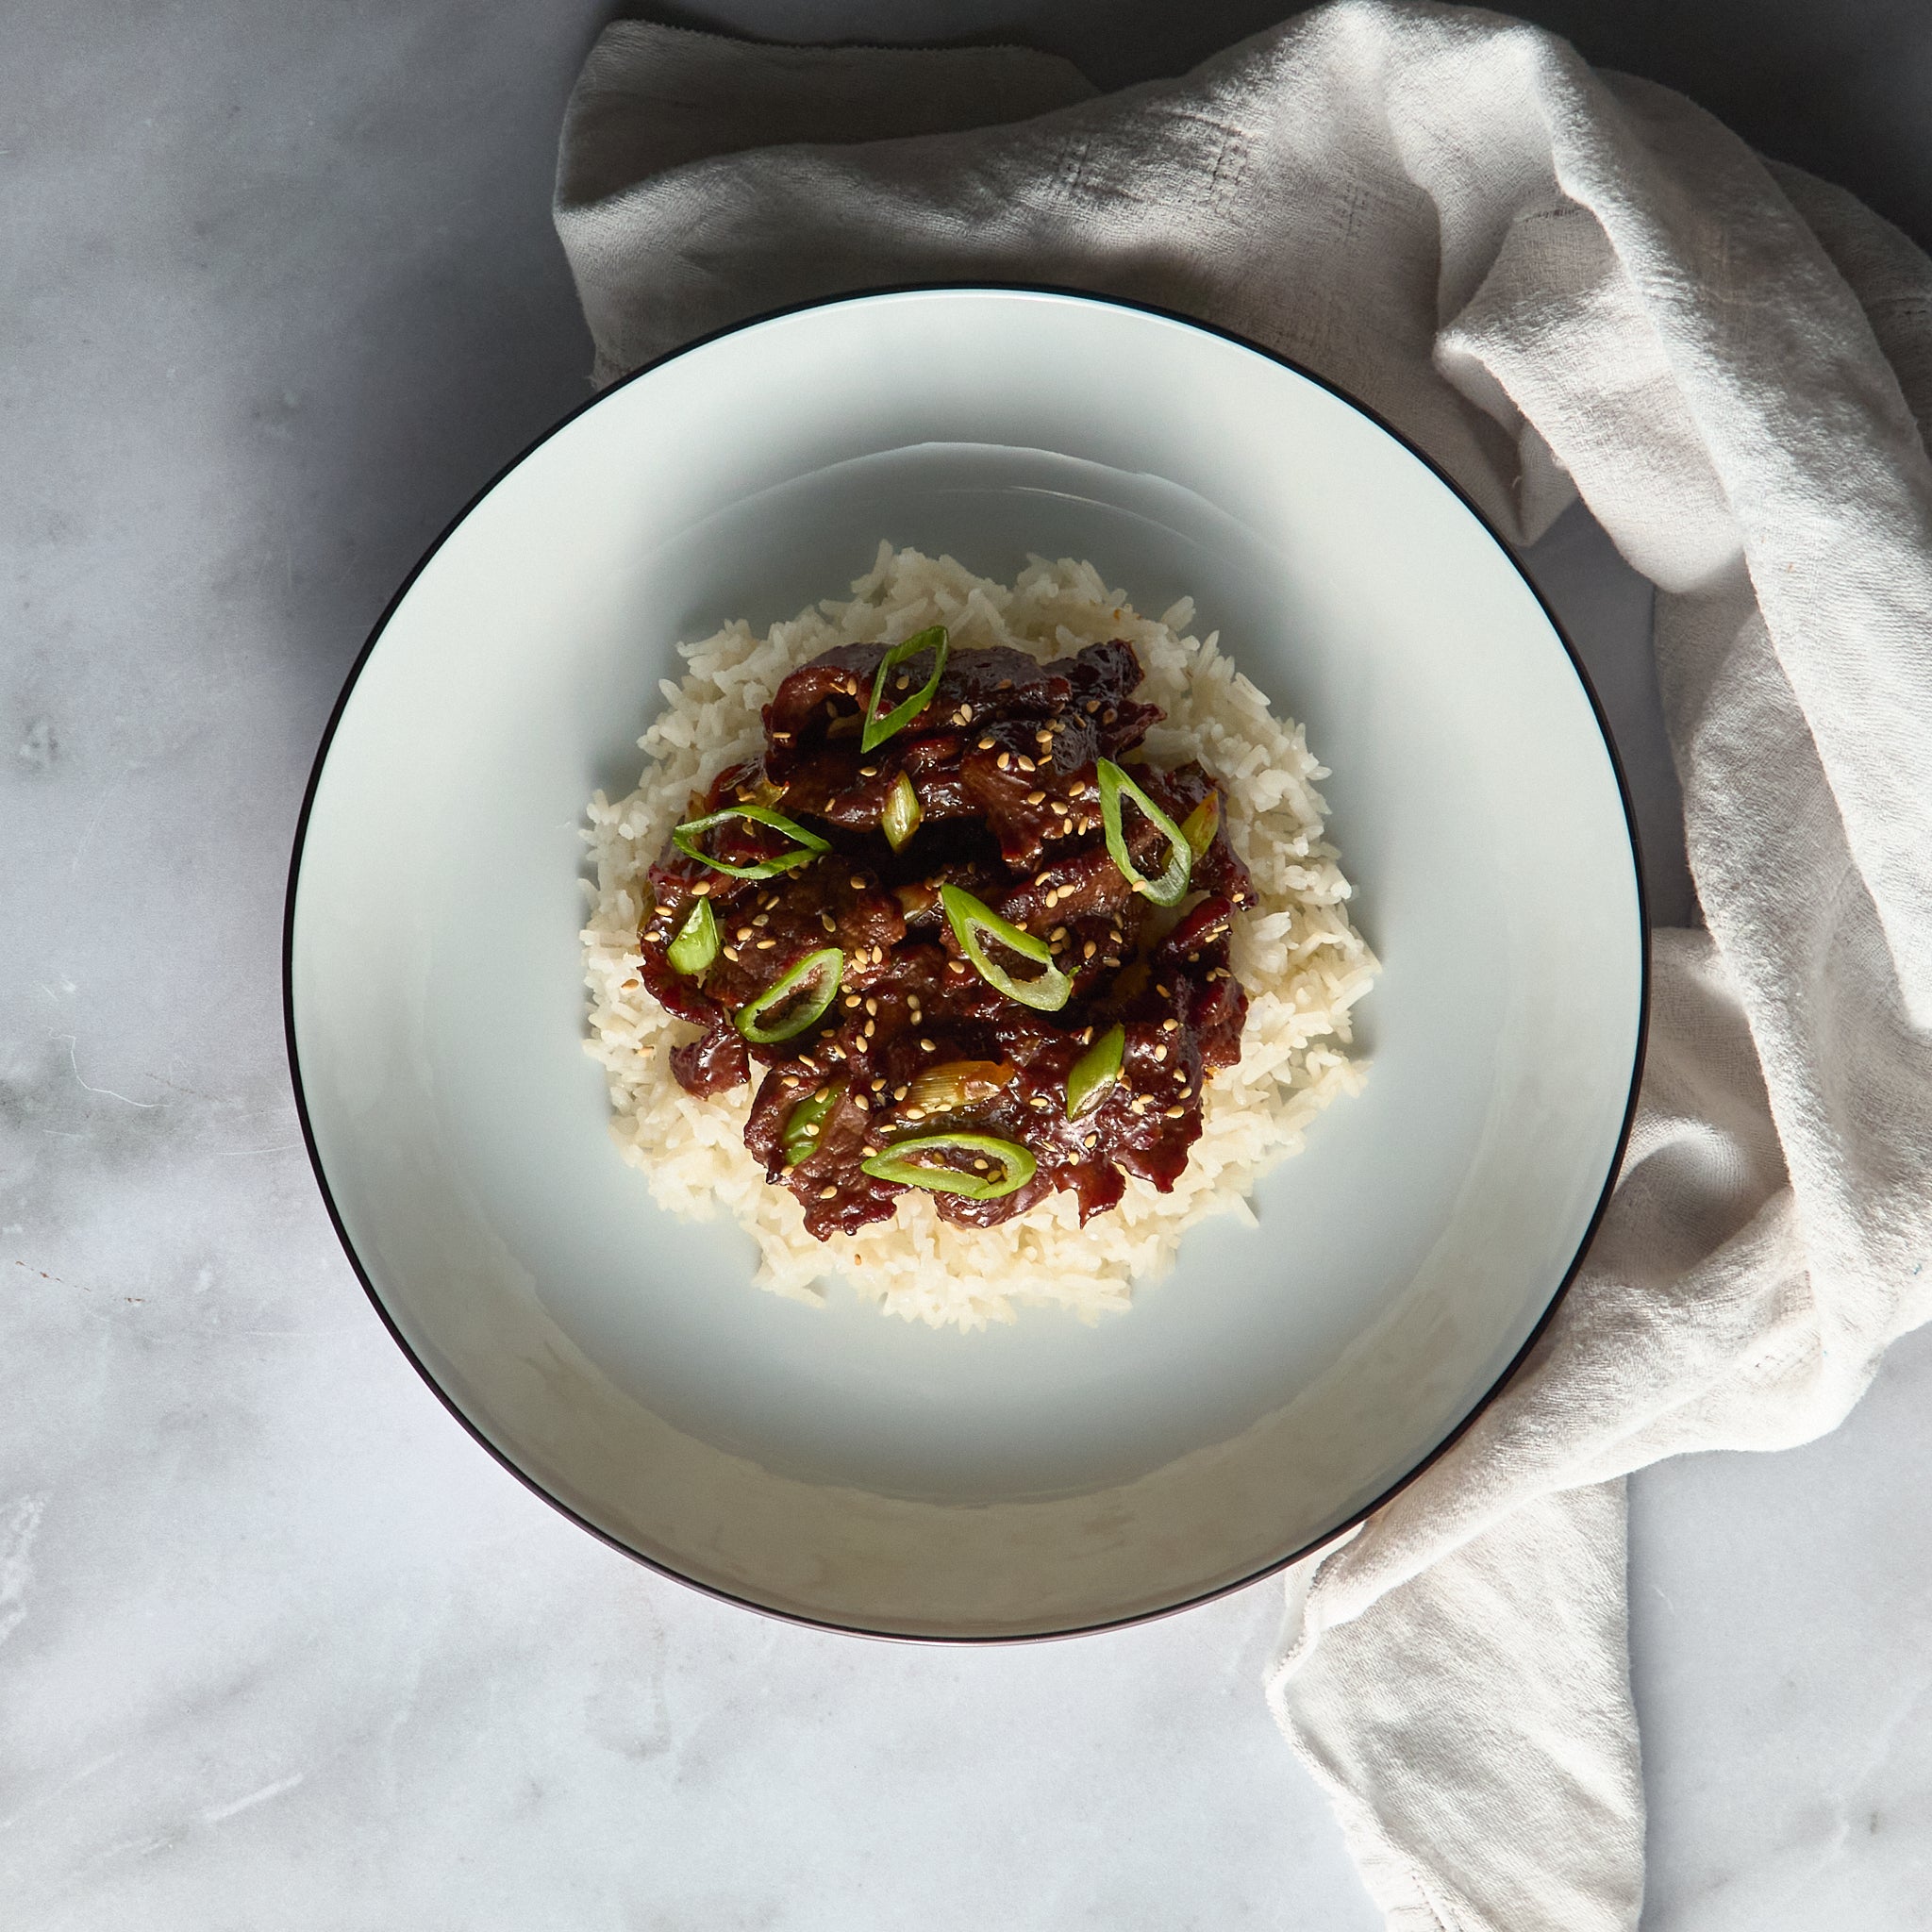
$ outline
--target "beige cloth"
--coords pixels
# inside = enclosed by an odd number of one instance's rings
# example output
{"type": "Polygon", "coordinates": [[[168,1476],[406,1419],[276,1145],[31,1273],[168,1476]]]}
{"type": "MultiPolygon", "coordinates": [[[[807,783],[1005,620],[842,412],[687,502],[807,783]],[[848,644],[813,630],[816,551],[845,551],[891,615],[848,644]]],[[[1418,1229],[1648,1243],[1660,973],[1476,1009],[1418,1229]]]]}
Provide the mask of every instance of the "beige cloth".
{"type": "Polygon", "coordinates": [[[1887,1343],[1932,1310],[1932,478],[1920,428],[1932,415],[1932,264],[1847,195],[1760,160],[1711,118],[1665,89],[1592,71],[1560,40],[1484,11],[1343,0],[1266,32],[1184,76],[1100,98],[1065,62],[1018,50],[772,49],[629,23],[607,28],[584,69],[564,132],[556,212],[607,379],[693,336],[784,303],[895,281],[981,277],[1053,281],[1145,299],[1200,315],[1289,354],[1364,399],[1433,453],[1507,532],[1533,538],[1578,491],[1627,558],[1658,585],[1656,650],[1705,929],[1657,934],[1651,1045],[1639,1120],[1612,1205],[1585,1269],[1524,1369],[1456,1449],[1347,1541],[1290,1574],[1288,1626],[1267,1692],[1290,1740],[1330,1794],[1368,1885],[1399,1932],[1605,1932],[1635,1925],[1641,1899],[1641,1788],[1626,1670],[1623,1474],[1681,1449],[1793,1444],[1832,1427],[1858,1397],[1887,1343]]]}

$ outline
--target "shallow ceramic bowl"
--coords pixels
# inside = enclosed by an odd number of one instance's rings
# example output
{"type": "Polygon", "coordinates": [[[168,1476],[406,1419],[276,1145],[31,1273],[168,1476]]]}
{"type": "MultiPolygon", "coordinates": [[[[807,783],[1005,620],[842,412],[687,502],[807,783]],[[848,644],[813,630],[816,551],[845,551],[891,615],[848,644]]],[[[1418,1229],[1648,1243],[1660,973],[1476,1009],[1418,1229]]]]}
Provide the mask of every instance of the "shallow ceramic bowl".
{"type": "Polygon", "coordinates": [[[350,1256],[401,1345],[475,1435],[543,1495],[617,1546],[704,1588],[776,1613],[859,1631],[957,1640],[1065,1634],[1163,1612],[1255,1578],[1358,1520],[1466,1426],[1548,1316],[1593,1227],[1624,1136],[1641,1042],[1646,972],[1640,890],[1624,792],[1591,692],[1539,599],[1481,520],[1428,464],[1346,398],[1251,346],[1166,314],[1049,291],[951,289],[889,292],[814,306],[745,325],[673,356],[599,397],[508,470],[443,538],[399,595],[352,677],[319,759],[291,874],[286,975],[291,1057],[315,1165],[350,1256]],[[1191,1233],[1174,1273],[1094,1328],[1040,1307],[992,1333],[933,1332],[887,1319],[837,1284],[816,1310],[753,1289],[754,1247],[729,1222],[690,1224],[662,1212],[608,1140],[603,1074],[582,1050],[580,816],[591,790],[629,791],[675,644],[741,614],[760,628],[858,575],[883,535],[1010,581],[1029,551],[1090,558],[1145,612],[1191,592],[1200,617],[1330,767],[1331,828],[1385,974],[1358,1011],[1370,1075],[1257,1190],[1258,1228],[1222,1218],[1191,1233]]]}

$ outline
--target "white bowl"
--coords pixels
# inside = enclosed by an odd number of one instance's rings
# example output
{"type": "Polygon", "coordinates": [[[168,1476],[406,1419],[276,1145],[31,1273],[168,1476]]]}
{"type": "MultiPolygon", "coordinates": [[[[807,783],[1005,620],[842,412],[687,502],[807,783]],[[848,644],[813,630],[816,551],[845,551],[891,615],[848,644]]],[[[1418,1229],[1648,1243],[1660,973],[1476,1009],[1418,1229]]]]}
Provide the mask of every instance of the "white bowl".
{"type": "Polygon", "coordinates": [[[286,962],[291,1052],[314,1164],[351,1257],[402,1346],[476,1437],[543,1494],[617,1546],[704,1588],[776,1613],[870,1633],[974,1640],[1067,1633],[1162,1612],[1253,1579],[1355,1522],[1437,1454],[1494,1391],[1552,1308],[1594,1225],[1625,1135],[1643,1032],[1646,944],[1629,812],[1591,693],[1537,595],[1473,509],[1424,459],[1334,391],[1249,345],[1170,315],[1048,290],[955,288],[877,293],[784,312],[681,351],[605,393],[526,454],[470,508],[402,590],[352,676],[318,759],[292,872],[286,962]],[[1357,917],[1386,970],[1357,1015],[1372,1060],[1365,1092],[1336,1104],[1257,1191],[1258,1229],[1223,1218],[1190,1234],[1175,1271],[1095,1328],[1041,1308],[993,1333],[935,1332],[885,1319],[841,1287],[816,1310],[754,1290],[752,1243],[728,1222],[690,1224],[662,1212],[608,1139],[603,1074],[582,1050],[580,814],[592,789],[627,791],[677,643],[741,614],[761,628],[860,574],[883,535],[1010,581],[1029,551],[1086,558],[1153,613],[1182,592],[1334,773],[1324,787],[1357,917]]]}

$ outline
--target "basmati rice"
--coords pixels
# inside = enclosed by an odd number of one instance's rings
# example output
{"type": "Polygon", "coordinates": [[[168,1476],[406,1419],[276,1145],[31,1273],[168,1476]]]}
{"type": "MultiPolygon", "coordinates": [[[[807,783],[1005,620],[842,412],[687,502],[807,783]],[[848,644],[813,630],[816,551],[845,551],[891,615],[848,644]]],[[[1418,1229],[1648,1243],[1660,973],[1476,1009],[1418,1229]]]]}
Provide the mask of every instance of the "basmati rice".
{"type": "Polygon", "coordinates": [[[1325,808],[1314,786],[1328,774],[1308,751],[1301,726],[1271,715],[1265,697],[1219,648],[1218,634],[1192,636],[1193,601],[1184,597],[1158,620],[1142,617],[1086,562],[1033,558],[1011,588],[974,575],[957,561],[882,544],[849,601],[827,600],[758,636],[742,620],[680,650],[688,668],[681,682],[662,681],[666,708],[639,742],[648,758],[638,791],[612,804],[599,791],[589,806],[592,914],[582,935],[591,1004],[588,1050],[608,1072],[615,1142],[670,1212],[708,1220],[723,1208],[756,1238],[758,1287],[815,1303],[834,1273],[893,1315],[968,1329],[1013,1320],[1016,1300],[1061,1305],[1087,1320],[1128,1307],[1131,1285],[1164,1274],[1187,1227],[1218,1211],[1255,1221],[1248,1196],[1259,1174],[1301,1149],[1305,1127],[1337,1095],[1360,1090],[1349,1012],[1380,968],[1345,910],[1352,891],[1322,830],[1325,808]],[[962,1229],[940,1221],[926,1193],[908,1191],[891,1219],[823,1244],[807,1234],[791,1192],[770,1183],[741,1141],[753,1090],[700,1100],[672,1076],[669,1050],[695,1030],[665,1014],[637,976],[638,936],[649,868],[693,792],[762,749],[761,710],[791,670],[837,644],[900,639],[935,622],[947,625],[957,649],[1004,643],[1047,661],[1108,638],[1130,641],[1146,674],[1137,695],[1166,712],[1145,741],[1149,761],[1165,769],[1197,758],[1220,784],[1232,845],[1250,868],[1258,904],[1235,919],[1231,962],[1250,999],[1240,1065],[1216,1074],[1206,1088],[1203,1132],[1170,1194],[1130,1176],[1121,1205],[1080,1228],[1073,1195],[1056,1192],[1024,1215],[989,1230],[962,1229]]]}

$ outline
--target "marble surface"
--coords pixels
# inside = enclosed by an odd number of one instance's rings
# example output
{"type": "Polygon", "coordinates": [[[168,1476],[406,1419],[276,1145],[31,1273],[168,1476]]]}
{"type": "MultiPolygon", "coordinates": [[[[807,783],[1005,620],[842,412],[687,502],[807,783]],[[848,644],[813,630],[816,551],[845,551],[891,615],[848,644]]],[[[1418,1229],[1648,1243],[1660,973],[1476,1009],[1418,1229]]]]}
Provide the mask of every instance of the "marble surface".
{"type": "MultiPolygon", "coordinates": [[[[556,122],[599,8],[440,0],[315,9],[208,0],[189,8],[15,10],[0,76],[0,1922],[22,1930],[439,1927],[885,1932],[885,1928],[1374,1926],[1325,1807],[1271,1727],[1257,1681],[1278,1612],[1272,1585],[1141,1630],[1036,1648],[960,1655],[793,1630],[716,1604],[633,1567],[552,1514],[474,1447],[390,1344],[335,1244],[298,1142],[282,1057],[277,972],[284,863],[309,758],[341,678],[398,577],[491,472],[584,394],[587,343],[546,216],[556,122]]],[[[1665,1464],[1633,1483],[1633,1652],[1652,1805],[1650,1932],[1885,1932],[1932,1924],[1932,1335],[1904,1342],[1845,1427],[1803,1451],[1665,1464]]],[[[1575,518],[1533,560],[1600,676],[1645,801],[1657,901],[1681,907],[1667,776],[1646,711],[1643,591],[1575,518]]],[[[1262,18],[1212,7],[1166,30],[1147,7],[1055,13],[1048,44],[1091,22],[1103,80],[1159,70],[1262,18]]],[[[940,0],[895,16],[900,31],[1022,33],[1048,9],[940,0]]],[[[1861,14],[1926,53],[1897,10],[1861,0],[1861,14]]],[[[738,24],[786,28],[782,7],[738,0],[738,24]]]]}

